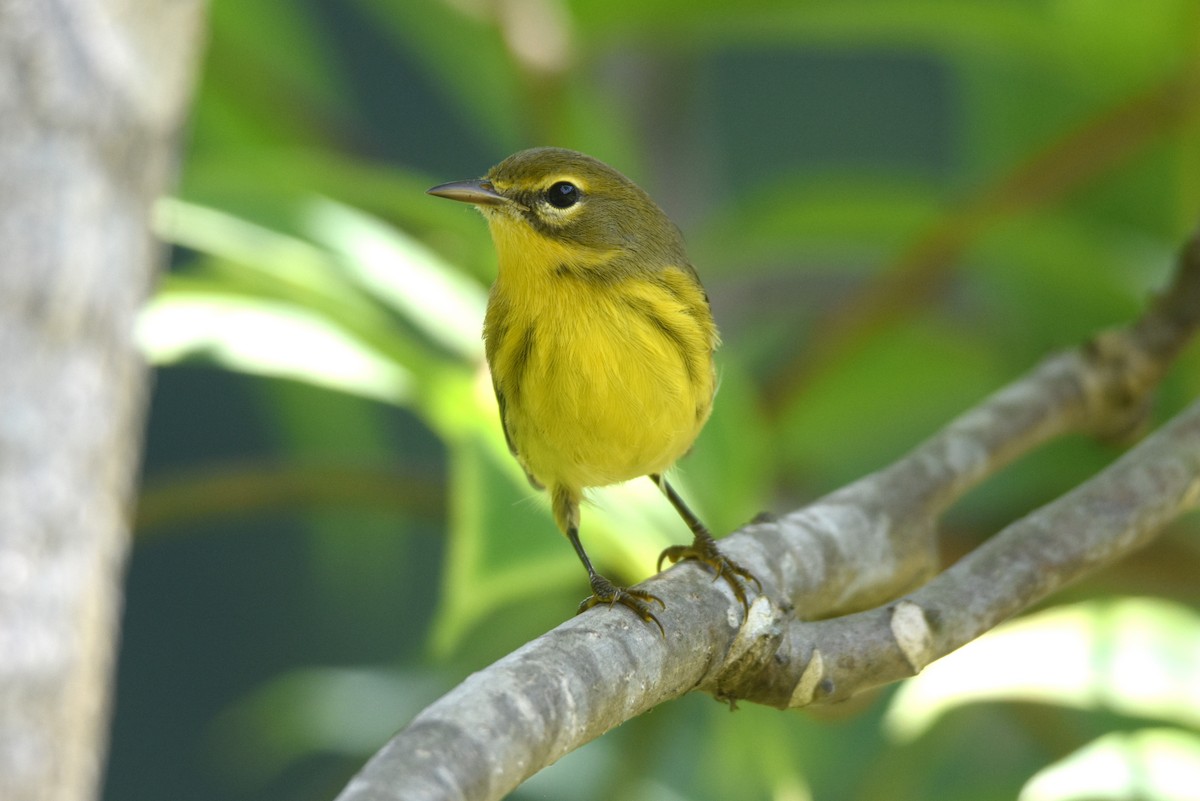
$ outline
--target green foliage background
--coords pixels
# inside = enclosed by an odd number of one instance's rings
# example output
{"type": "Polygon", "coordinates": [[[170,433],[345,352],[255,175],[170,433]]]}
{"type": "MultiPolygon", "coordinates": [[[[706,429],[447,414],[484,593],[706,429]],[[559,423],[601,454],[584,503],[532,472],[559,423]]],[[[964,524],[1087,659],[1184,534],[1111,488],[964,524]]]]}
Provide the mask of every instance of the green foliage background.
{"type": "MultiPolygon", "coordinates": [[[[158,371],[128,596],[106,799],[329,799],[388,734],[457,681],[564,619],[587,590],[581,568],[504,450],[481,357],[478,329],[495,260],[482,221],[469,209],[423,195],[433,183],[479,175],[512,150],[549,143],[592,152],[643,184],[684,230],[724,335],[717,411],[678,478],[715,530],[728,531],[765,508],[783,512],[882,465],[1049,352],[1134,316],[1166,275],[1177,247],[1200,220],[1200,5],[1192,0],[900,1],[506,0],[212,0],[211,39],[176,198],[163,202],[155,224],[176,253],[140,333],[158,371]]],[[[687,697],[623,726],[527,783],[514,799],[961,799],[1183,798],[1200,783],[1200,525],[1192,516],[1146,552],[1093,578],[997,638],[991,658],[963,657],[904,686],[814,715],[743,706],[736,714],[705,697],[687,697]]],[[[1024,460],[953,509],[944,531],[947,561],[1112,461],[1117,447],[1070,439],[1024,460]]],[[[608,574],[634,583],[650,573],[658,549],[687,536],[649,484],[600,491],[584,516],[584,540],[608,574]]],[[[1162,389],[1156,421],[1200,394],[1200,349],[1192,348],[1162,389]]]]}

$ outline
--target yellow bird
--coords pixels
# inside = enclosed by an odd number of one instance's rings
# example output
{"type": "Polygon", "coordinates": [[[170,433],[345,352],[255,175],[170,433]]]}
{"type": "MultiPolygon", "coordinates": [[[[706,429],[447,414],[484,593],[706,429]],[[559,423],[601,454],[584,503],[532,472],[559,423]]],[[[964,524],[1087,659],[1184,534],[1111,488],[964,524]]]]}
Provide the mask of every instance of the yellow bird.
{"type": "Polygon", "coordinates": [[[643,190],[614,169],[584,154],[560,148],[535,148],[516,153],[495,166],[484,178],[443,184],[428,190],[429,194],[475,205],[485,216],[498,254],[499,273],[490,293],[484,326],[486,353],[508,445],[535,487],[549,489],[554,517],[589,573],[592,595],[580,604],[579,612],[601,603],[620,603],[663,630],[649,603],[665,603],[647,591],[618,587],[596,572],[579,539],[580,505],[584,490],[648,476],[663,492],[695,535],[691,545],[667,548],[658,560],[698,559],[726,579],[745,608],[747,604],[743,578],[761,587],[754,576],[722,554],[712,536],[663,476],[688,450],[709,417],[716,385],[713,354],[720,341],[704,289],[688,259],[679,230],[643,190]]]}

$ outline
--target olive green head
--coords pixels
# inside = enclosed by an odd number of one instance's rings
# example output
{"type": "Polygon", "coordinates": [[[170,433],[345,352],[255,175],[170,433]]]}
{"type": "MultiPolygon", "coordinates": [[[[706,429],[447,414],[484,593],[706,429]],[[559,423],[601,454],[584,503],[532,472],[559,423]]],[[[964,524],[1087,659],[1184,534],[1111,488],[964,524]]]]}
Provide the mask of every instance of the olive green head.
{"type": "Polygon", "coordinates": [[[587,155],[567,149],[543,147],[518,152],[496,165],[481,179],[447,183],[428,190],[432,195],[475,204],[493,224],[520,223],[546,238],[592,250],[625,251],[631,255],[677,262],[686,262],[679,230],[640,187],[611,167],[587,155]]]}

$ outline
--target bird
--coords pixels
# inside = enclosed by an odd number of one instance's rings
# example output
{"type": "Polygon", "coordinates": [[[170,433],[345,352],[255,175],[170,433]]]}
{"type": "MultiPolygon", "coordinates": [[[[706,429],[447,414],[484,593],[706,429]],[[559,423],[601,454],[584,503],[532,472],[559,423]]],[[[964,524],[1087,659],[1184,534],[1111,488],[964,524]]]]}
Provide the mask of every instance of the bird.
{"type": "Polygon", "coordinates": [[[747,582],[762,587],[755,575],[722,553],[712,535],[666,479],[665,472],[689,451],[711,413],[717,382],[713,356],[720,340],[706,293],[686,253],[681,232],[645,191],[611,166],[583,153],[552,146],[519,151],[494,166],[481,178],[440,184],[427,191],[434,196],[474,205],[486,219],[498,258],[498,272],[489,294],[483,328],[485,349],[506,443],[534,487],[548,491],[553,518],[586,569],[592,594],[579,604],[578,613],[600,604],[625,606],[666,634],[651,605],[667,606],[658,596],[640,589],[619,587],[596,571],[580,540],[581,506],[585,491],[648,476],[691,529],[693,543],[669,547],[658,557],[658,571],[665,561],[698,560],[726,580],[747,613],[747,582]]]}

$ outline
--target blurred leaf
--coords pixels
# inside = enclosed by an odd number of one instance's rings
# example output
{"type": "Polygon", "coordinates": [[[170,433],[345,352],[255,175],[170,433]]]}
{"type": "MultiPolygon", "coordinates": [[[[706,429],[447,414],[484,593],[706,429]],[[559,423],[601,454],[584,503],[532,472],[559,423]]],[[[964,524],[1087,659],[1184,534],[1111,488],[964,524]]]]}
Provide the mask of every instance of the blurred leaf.
{"type": "Polygon", "coordinates": [[[1195,610],[1157,599],[1129,598],[1109,601],[1092,601],[1042,611],[1002,625],[928,667],[918,676],[904,683],[894,697],[884,723],[893,736],[907,741],[922,734],[944,714],[965,704],[999,701],[1025,701],[1095,710],[1106,709],[1133,716],[1200,725],[1200,616],[1195,610]]]}
{"type": "MultiPolygon", "coordinates": [[[[473,360],[479,359],[478,335],[466,333],[467,316],[475,315],[476,327],[482,317],[482,290],[409,238],[361,215],[347,212],[336,217],[329,204],[309,225],[320,221],[320,230],[311,232],[333,239],[344,252],[334,253],[297,238],[279,233],[219,211],[177,201],[162,201],[155,225],[166,240],[232,260],[237,266],[211,260],[189,274],[169,277],[162,287],[163,297],[176,293],[238,294],[266,300],[281,300],[296,305],[298,314],[324,319],[325,324],[360,342],[362,346],[430,380],[436,372],[453,367],[455,362],[430,350],[422,337],[410,335],[400,323],[402,319],[430,338],[442,340],[473,360]],[[382,304],[386,302],[402,314],[399,318],[388,317],[382,304]]],[[[252,348],[254,343],[237,343],[252,348]]]]}
{"type": "Polygon", "coordinates": [[[255,273],[276,285],[281,296],[293,291],[337,296],[343,302],[357,299],[354,293],[346,291],[327,253],[299,238],[286,235],[219,209],[205,207],[171,198],[162,198],[155,208],[154,230],[166,241],[235,262],[245,274],[255,273]]]}
{"type": "Polygon", "coordinates": [[[139,494],[135,529],[139,538],[156,535],[162,529],[205,520],[264,514],[321,505],[376,509],[432,520],[439,519],[444,503],[442,484],[431,477],[398,467],[384,460],[373,463],[358,458],[353,461],[327,460],[321,463],[287,464],[248,462],[227,463],[156,476],[147,480],[139,494]]]}
{"type": "Polygon", "coordinates": [[[818,176],[789,175],[775,184],[760,186],[707,221],[696,239],[694,250],[706,273],[743,275],[764,265],[802,265],[829,259],[843,268],[864,269],[863,265],[878,264],[905,246],[915,232],[932,224],[945,212],[937,188],[927,183],[876,174],[841,173],[818,176]]]}
{"type": "MultiPolygon", "coordinates": [[[[670,476],[673,485],[686,478],[696,499],[705,503],[694,503],[694,509],[718,537],[746,523],[762,511],[771,494],[776,454],[770,447],[770,437],[758,406],[751,380],[736,362],[718,357],[720,382],[712,414],[691,452],[681,460],[670,476]]],[[[693,504],[692,498],[686,495],[689,504],[693,504]]]]}
{"type": "Polygon", "coordinates": [[[138,342],[151,361],[162,366],[202,354],[227,368],[252,374],[291,378],[392,403],[409,399],[413,388],[412,375],[400,365],[354,339],[322,317],[298,305],[217,293],[169,292],[154,300],[144,309],[138,324],[138,342]]]}
{"type": "Polygon", "coordinates": [[[357,668],[308,668],[279,674],[236,701],[216,718],[207,734],[209,745],[231,780],[244,789],[259,789],[298,761],[318,755],[336,753],[359,759],[375,750],[395,732],[397,721],[408,720],[450,686],[444,674],[411,670],[388,671],[357,668]]]}
{"type": "Polygon", "coordinates": [[[971,311],[971,323],[1018,370],[1031,363],[1049,348],[1071,346],[1101,329],[1135,318],[1153,289],[1163,284],[1173,259],[1171,253],[1155,250],[1153,243],[1118,232],[1100,229],[1062,214],[1050,215],[1037,214],[1015,218],[997,225],[978,240],[968,257],[971,264],[963,278],[979,297],[971,311]]]}
{"type": "Polygon", "coordinates": [[[297,14],[294,5],[284,0],[255,0],[246,3],[218,2],[213,4],[211,45],[207,53],[204,78],[196,100],[193,146],[198,154],[218,152],[226,148],[269,147],[283,143],[315,143],[326,140],[352,110],[338,81],[330,40],[311,14],[297,14]]]}
{"type": "Polygon", "coordinates": [[[1055,40],[1042,19],[1017,3],[963,3],[952,0],[908,0],[902,4],[887,0],[828,0],[797,3],[792,0],[752,0],[734,5],[718,0],[687,2],[680,0],[573,0],[572,5],[583,29],[611,36],[649,29],[660,33],[670,29],[672,43],[701,43],[708,47],[777,44],[883,48],[901,46],[937,49],[950,54],[996,55],[999,51],[1022,59],[1047,58],[1055,40]]]}
{"type": "Polygon", "coordinates": [[[796,739],[796,727],[803,727],[805,723],[757,706],[737,715],[713,727],[705,759],[695,768],[702,772],[702,782],[713,785],[717,798],[765,798],[810,801],[814,796],[803,770],[803,765],[790,746],[796,739]]]}
{"type": "Polygon", "coordinates": [[[194,168],[186,174],[181,191],[187,206],[213,209],[294,237],[304,237],[307,214],[315,197],[329,198],[398,226],[423,238],[451,263],[482,280],[490,280],[495,271],[495,257],[487,227],[475,211],[467,207],[428,196],[425,190],[436,183],[458,176],[430,176],[384,164],[349,158],[340,154],[312,149],[274,149],[267,151],[223,153],[219,158],[193,159],[194,168]]]}
{"type": "Polygon", "coordinates": [[[473,626],[497,606],[531,600],[556,585],[567,583],[575,575],[574,554],[560,540],[544,504],[536,504],[520,486],[524,476],[513,478],[515,464],[496,464],[496,457],[472,438],[462,437],[452,443],[449,453],[450,482],[449,543],[445,556],[442,599],[434,624],[431,644],[434,655],[445,658],[473,626]]]}
{"type": "Polygon", "coordinates": [[[483,13],[487,6],[476,6],[480,14],[473,18],[444,0],[396,3],[385,0],[358,0],[358,4],[379,22],[381,31],[392,36],[408,50],[421,58],[425,68],[449,96],[455,98],[466,123],[482,142],[506,153],[521,148],[526,123],[521,114],[523,96],[520,76],[497,28],[483,13]]]}
{"type": "Polygon", "coordinates": [[[1200,736],[1177,729],[1146,729],[1132,732],[1115,732],[1105,735],[1033,776],[1021,791],[1018,801],[1197,801],[1200,797],[1200,736]]]}
{"type": "Polygon", "coordinates": [[[463,276],[410,236],[359,211],[328,200],[312,201],[306,216],[307,228],[315,238],[343,257],[342,264],[349,276],[370,295],[393,307],[431,338],[468,360],[478,361],[484,356],[480,328],[486,306],[486,294],[478,284],[463,276]]]}
{"type": "Polygon", "coordinates": [[[1049,6],[1048,22],[1060,36],[1055,46],[1056,67],[1081,87],[1097,87],[1111,93],[1134,91],[1147,81],[1163,74],[1186,66],[1186,60],[1196,52],[1196,30],[1200,29],[1200,7],[1192,0],[1155,0],[1140,5],[1136,14],[1122,13],[1129,8],[1122,0],[1059,0],[1049,6]]]}
{"type": "Polygon", "coordinates": [[[313,15],[297,14],[294,4],[286,0],[256,0],[251,2],[234,3],[223,1],[214,3],[210,20],[214,39],[229,50],[253,55],[258,64],[257,73],[268,70],[277,74],[289,76],[289,80],[306,91],[318,91],[331,102],[338,96],[338,87],[331,64],[329,43],[313,15]],[[261,36],[262,31],[271,31],[274,36],[261,36]]]}
{"type": "Polygon", "coordinates": [[[933,433],[943,423],[974,404],[1001,383],[985,341],[935,320],[919,320],[892,326],[861,349],[854,361],[840,364],[837,370],[823,375],[794,401],[784,423],[785,442],[781,449],[802,474],[820,476],[822,486],[830,489],[886,464],[933,433]]]}

